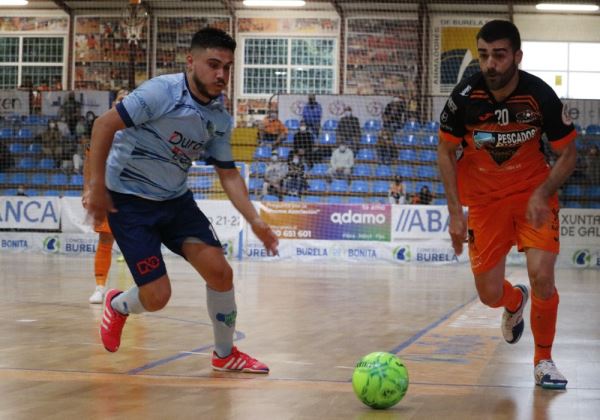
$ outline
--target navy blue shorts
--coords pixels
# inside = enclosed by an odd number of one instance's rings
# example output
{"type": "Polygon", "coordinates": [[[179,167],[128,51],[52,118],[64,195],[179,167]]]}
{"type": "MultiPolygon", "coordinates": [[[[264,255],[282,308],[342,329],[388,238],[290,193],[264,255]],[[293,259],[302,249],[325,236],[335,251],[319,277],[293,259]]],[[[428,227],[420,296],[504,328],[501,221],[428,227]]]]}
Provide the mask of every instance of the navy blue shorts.
{"type": "Polygon", "coordinates": [[[172,251],[182,256],[182,244],[188,238],[197,238],[204,243],[211,246],[222,247],[211,224],[205,215],[199,209],[190,191],[175,199],[163,201],[153,201],[136,196],[109,191],[117,212],[108,214],[108,221],[114,237],[129,267],[135,282],[139,287],[167,274],[161,250],[161,243],[172,251]]]}

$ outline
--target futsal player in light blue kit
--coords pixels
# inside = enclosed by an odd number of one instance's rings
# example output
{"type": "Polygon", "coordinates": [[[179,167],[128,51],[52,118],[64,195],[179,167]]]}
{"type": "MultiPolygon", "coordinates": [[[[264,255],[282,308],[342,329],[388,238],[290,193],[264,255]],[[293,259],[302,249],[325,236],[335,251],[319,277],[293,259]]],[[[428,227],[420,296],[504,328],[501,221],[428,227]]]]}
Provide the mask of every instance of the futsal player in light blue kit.
{"type": "Polygon", "coordinates": [[[234,294],[232,269],[223,255],[222,247],[209,221],[197,206],[187,186],[187,175],[192,162],[202,156],[214,166],[224,190],[233,204],[248,222],[269,253],[277,254],[278,240],[272,230],[259,216],[249,199],[245,184],[234,164],[230,142],[232,118],[217,99],[228,84],[236,43],[225,31],[206,27],[193,36],[185,73],[160,76],[145,82],[115,107],[98,118],[93,127],[89,160],[90,174],[89,190],[84,198],[84,205],[93,220],[100,220],[108,213],[109,224],[137,285],[124,292],[113,289],[107,292],[100,330],[103,344],[108,351],[115,352],[119,348],[122,330],[129,314],[158,311],[166,305],[171,295],[171,287],[160,248],[161,243],[187,260],[206,281],[208,310],[213,326],[215,342],[212,364],[214,370],[259,373],[268,373],[269,367],[232,346],[237,312],[234,294]]]}

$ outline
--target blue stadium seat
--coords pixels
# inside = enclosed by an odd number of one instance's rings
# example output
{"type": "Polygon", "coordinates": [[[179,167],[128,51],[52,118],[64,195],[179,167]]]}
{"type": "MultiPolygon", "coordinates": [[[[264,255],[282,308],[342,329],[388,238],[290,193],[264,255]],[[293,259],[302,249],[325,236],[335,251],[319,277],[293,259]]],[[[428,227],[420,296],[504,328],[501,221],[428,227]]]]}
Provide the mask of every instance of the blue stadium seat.
{"type": "Polygon", "coordinates": [[[31,175],[30,183],[36,185],[44,185],[48,183],[48,180],[46,174],[42,173],[35,173],[31,175]]]}
{"type": "Polygon", "coordinates": [[[70,178],[70,185],[77,186],[83,186],[84,180],[83,175],[77,174],[72,174],[70,178]]]}
{"type": "Polygon", "coordinates": [[[418,167],[417,168],[416,174],[418,177],[425,178],[436,178],[438,177],[436,169],[432,166],[420,166],[418,167]]]}
{"type": "Polygon", "coordinates": [[[39,195],[42,196],[56,197],[60,197],[62,194],[60,191],[51,189],[49,190],[47,190],[41,191],[39,195]]]}
{"type": "Polygon", "coordinates": [[[436,121],[429,121],[423,126],[423,130],[427,133],[433,134],[437,134],[440,126],[438,122],[436,121]]]}
{"type": "Polygon", "coordinates": [[[348,197],[347,202],[349,204],[364,204],[365,202],[365,197],[359,196],[351,196],[353,197],[348,197]]]}
{"type": "Polygon", "coordinates": [[[369,182],[361,180],[355,180],[351,182],[350,187],[350,192],[357,193],[368,193],[370,189],[369,182]]]}
{"type": "Polygon", "coordinates": [[[576,124],[574,124],[574,127],[577,133],[578,134],[582,134],[582,130],[583,130],[581,126],[582,125],[576,124]]]}
{"type": "Polygon", "coordinates": [[[33,137],[33,133],[30,129],[26,128],[22,128],[18,130],[17,134],[17,138],[24,139],[32,139],[33,137]]]}
{"type": "Polygon", "coordinates": [[[313,165],[313,167],[309,170],[309,174],[312,175],[318,176],[322,175],[326,175],[328,171],[328,165],[324,163],[317,163],[313,165]]]}
{"type": "Polygon", "coordinates": [[[254,155],[254,159],[267,159],[271,157],[271,147],[267,146],[257,146],[255,150],[254,155]]]}
{"type": "Polygon", "coordinates": [[[17,189],[2,189],[4,190],[0,190],[0,196],[16,196],[17,192],[17,189]]]}
{"type": "Polygon", "coordinates": [[[389,177],[393,175],[391,167],[388,165],[377,165],[376,169],[375,170],[375,176],[380,177],[389,177]]]}
{"type": "Polygon", "coordinates": [[[27,152],[34,154],[39,154],[42,152],[42,148],[40,144],[38,143],[31,143],[27,148],[27,152]]]}
{"type": "Polygon", "coordinates": [[[433,150],[422,150],[419,155],[420,159],[419,160],[423,162],[436,162],[437,160],[437,152],[433,150]]]}
{"type": "Polygon", "coordinates": [[[53,159],[47,158],[42,158],[38,163],[38,168],[41,169],[53,169],[55,166],[55,162],[53,159]]]}
{"type": "Polygon", "coordinates": [[[269,194],[266,195],[262,197],[262,201],[279,201],[279,198],[277,196],[269,194]]]}
{"type": "Polygon", "coordinates": [[[373,145],[377,143],[377,135],[373,133],[367,133],[363,135],[362,135],[360,139],[360,144],[371,145],[373,145]]]}
{"type": "MultiPolygon", "coordinates": [[[[82,190],[67,190],[63,192],[63,195],[67,197],[78,197],[82,195],[82,190]]],[[[196,198],[195,195],[194,198],[196,198]]]]}
{"type": "Polygon", "coordinates": [[[361,148],[363,149],[359,149],[355,157],[357,161],[371,160],[375,160],[377,159],[375,150],[367,148],[361,148]]]}
{"type": "Polygon", "coordinates": [[[407,146],[413,146],[417,144],[417,139],[415,135],[411,134],[398,134],[394,135],[394,142],[397,144],[407,146]]]}
{"type": "Polygon", "coordinates": [[[249,181],[249,190],[252,191],[261,191],[262,189],[263,183],[263,179],[257,178],[250,178],[249,181]]]}
{"type": "Polygon", "coordinates": [[[21,158],[18,162],[16,166],[19,169],[32,169],[36,167],[36,160],[30,157],[24,157],[26,158],[21,158]]]}
{"type": "Polygon", "coordinates": [[[443,198],[435,198],[432,202],[432,204],[437,205],[447,205],[447,199],[443,198]]]}
{"type": "Polygon", "coordinates": [[[443,183],[438,182],[434,182],[431,187],[431,191],[436,194],[441,195],[445,194],[443,183]]]}
{"type": "Polygon", "coordinates": [[[577,197],[583,197],[584,192],[584,188],[580,185],[570,184],[563,186],[563,194],[568,196],[577,197]]]}
{"type": "Polygon", "coordinates": [[[567,200],[569,201],[564,201],[562,207],[565,208],[583,208],[582,204],[578,201],[574,200],[567,200]]]}
{"type": "Polygon", "coordinates": [[[7,176],[5,172],[0,172],[0,184],[6,183],[7,181],[7,176]]]}
{"type": "Polygon", "coordinates": [[[389,189],[389,183],[388,181],[384,181],[378,180],[380,181],[375,181],[373,184],[372,192],[375,193],[388,193],[389,189]]]}
{"type": "Polygon", "coordinates": [[[289,119],[285,121],[285,126],[290,130],[298,130],[300,125],[300,121],[297,119],[289,119]]]}
{"type": "Polygon", "coordinates": [[[421,130],[421,125],[416,121],[408,121],[404,124],[403,129],[403,131],[407,133],[413,133],[417,132],[421,130]]]}
{"type": "Polygon", "coordinates": [[[408,165],[399,165],[395,173],[403,178],[410,178],[414,176],[414,174],[413,167],[408,165]]]}
{"type": "Polygon", "coordinates": [[[56,173],[50,175],[48,184],[53,185],[67,185],[69,180],[68,179],[67,175],[66,175],[62,173],[56,173]]]}
{"type": "Polygon", "coordinates": [[[4,128],[0,130],[0,138],[4,138],[4,139],[13,137],[13,132],[11,128],[4,128]]]}
{"type": "Polygon", "coordinates": [[[344,197],[331,195],[332,196],[328,196],[326,202],[332,204],[340,204],[344,202],[344,199],[342,198],[344,197]]]}
{"type": "Polygon", "coordinates": [[[586,135],[600,135],[600,125],[598,124],[591,124],[587,126],[586,131],[586,135]]]}
{"type": "Polygon", "coordinates": [[[297,202],[301,201],[300,197],[298,196],[290,195],[286,195],[283,197],[283,201],[290,202],[297,202]]]}
{"type": "Polygon", "coordinates": [[[294,136],[295,133],[291,131],[288,131],[287,135],[284,141],[283,140],[283,144],[293,144],[294,136]]]}
{"type": "Polygon", "coordinates": [[[374,131],[380,131],[382,127],[382,124],[380,120],[370,119],[365,122],[363,127],[365,131],[373,132],[374,131]]]}
{"type": "Polygon", "coordinates": [[[325,145],[332,145],[336,144],[336,136],[335,132],[322,132],[319,136],[318,144],[325,145]]]}
{"type": "Polygon", "coordinates": [[[389,202],[389,198],[386,196],[387,197],[375,196],[371,196],[369,197],[368,198],[368,202],[373,203],[383,204],[387,204],[389,202]]]}
{"type": "Polygon", "coordinates": [[[17,153],[26,153],[27,151],[27,147],[25,144],[21,143],[11,143],[9,146],[9,151],[14,154],[17,153]]]}
{"type": "Polygon", "coordinates": [[[308,195],[303,197],[302,201],[309,203],[320,203],[321,201],[321,197],[319,196],[312,195],[308,195]]]}
{"type": "Polygon", "coordinates": [[[7,181],[7,183],[12,184],[27,184],[29,180],[29,178],[27,174],[18,172],[19,173],[12,173],[8,176],[7,181]]]}
{"type": "Polygon", "coordinates": [[[590,186],[588,190],[588,196],[592,198],[600,198],[600,186],[590,186]]]}
{"type": "Polygon", "coordinates": [[[352,169],[352,175],[357,176],[372,176],[372,172],[371,165],[367,164],[356,164],[352,169]]]}
{"type": "Polygon", "coordinates": [[[404,161],[416,162],[417,158],[416,151],[411,149],[404,149],[399,151],[399,160],[404,161]]]}
{"type": "Polygon", "coordinates": [[[326,192],[327,190],[327,184],[325,180],[321,179],[309,179],[308,182],[308,190],[311,192],[326,192]]]}
{"type": "Polygon", "coordinates": [[[266,168],[266,163],[264,162],[252,162],[250,168],[250,174],[253,175],[264,175],[266,168]]]}
{"type": "Polygon", "coordinates": [[[291,150],[291,148],[290,147],[286,147],[282,146],[278,148],[277,151],[279,158],[288,160],[287,159],[289,154],[291,150]]]}
{"type": "Polygon", "coordinates": [[[338,121],[337,120],[329,119],[323,123],[322,128],[325,131],[335,131],[337,127],[338,123],[338,121]]]}
{"type": "Polygon", "coordinates": [[[340,179],[336,179],[331,182],[330,187],[330,192],[347,192],[348,190],[348,182],[345,180],[340,179]]]}
{"type": "Polygon", "coordinates": [[[207,189],[211,188],[213,183],[213,179],[212,177],[204,176],[194,176],[188,178],[188,185],[190,188],[203,189],[207,189]]]}
{"type": "Polygon", "coordinates": [[[421,137],[419,143],[425,146],[437,146],[439,142],[438,136],[436,135],[427,135],[423,137],[421,137]]]}

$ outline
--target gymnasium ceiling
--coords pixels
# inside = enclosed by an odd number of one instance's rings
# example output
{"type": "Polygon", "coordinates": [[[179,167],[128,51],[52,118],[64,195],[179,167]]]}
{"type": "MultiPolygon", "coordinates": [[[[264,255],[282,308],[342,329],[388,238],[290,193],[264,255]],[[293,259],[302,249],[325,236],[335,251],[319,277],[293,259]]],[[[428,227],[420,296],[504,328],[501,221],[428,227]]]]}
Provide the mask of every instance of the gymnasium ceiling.
{"type": "MultiPolygon", "coordinates": [[[[384,12],[395,11],[416,12],[418,8],[418,0],[324,0],[306,0],[307,5],[300,10],[309,11],[325,11],[336,12],[341,15],[354,15],[366,12],[384,12]]],[[[535,12],[536,0],[507,1],[481,0],[441,0],[431,1],[419,0],[433,11],[447,11],[451,6],[454,11],[475,12],[510,12],[511,8],[516,12],[535,12]]],[[[194,9],[208,13],[233,14],[243,10],[266,10],[264,9],[249,9],[244,6],[241,0],[141,0],[153,13],[163,13],[187,11],[194,9]]],[[[62,9],[68,13],[81,14],[86,14],[108,12],[113,13],[123,9],[129,0],[29,0],[29,5],[20,8],[30,10],[51,10],[62,9]]],[[[561,3],[580,3],[580,1],[561,0],[561,3]]],[[[273,10],[267,8],[269,15],[273,15],[273,10]]],[[[587,0],[586,3],[600,3],[600,2],[587,0]]]]}

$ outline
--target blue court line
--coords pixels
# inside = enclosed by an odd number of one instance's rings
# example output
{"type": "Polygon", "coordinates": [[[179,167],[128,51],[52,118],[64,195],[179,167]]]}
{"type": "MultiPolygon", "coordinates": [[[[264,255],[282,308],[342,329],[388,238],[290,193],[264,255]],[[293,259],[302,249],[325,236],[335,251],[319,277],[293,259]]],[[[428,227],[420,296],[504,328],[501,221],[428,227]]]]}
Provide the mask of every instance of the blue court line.
{"type": "MultiPolygon", "coordinates": [[[[135,375],[139,373],[156,367],[161,366],[172,361],[178,360],[187,357],[192,356],[190,352],[180,353],[161,359],[146,364],[140,367],[132,369],[127,372],[128,375],[135,375]]],[[[202,352],[210,349],[214,347],[214,343],[210,345],[206,345],[190,351],[192,352],[193,353],[198,352],[202,352]]],[[[234,342],[245,338],[245,334],[239,331],[235,331],[234,336],[234,342]]]]}
{"type": "Polygon", "coordinates": [[[456,307],[442,317],[419,331],[414,335],[394,348],[388,351],[390,352],[388,353],[397,354],[412,344],[428,332],[439,325],[443,322],[450,318],[451,316],[464,307],[477,299],[477,294],[471,298],[471,299],[464,303],[456,307]]]}

